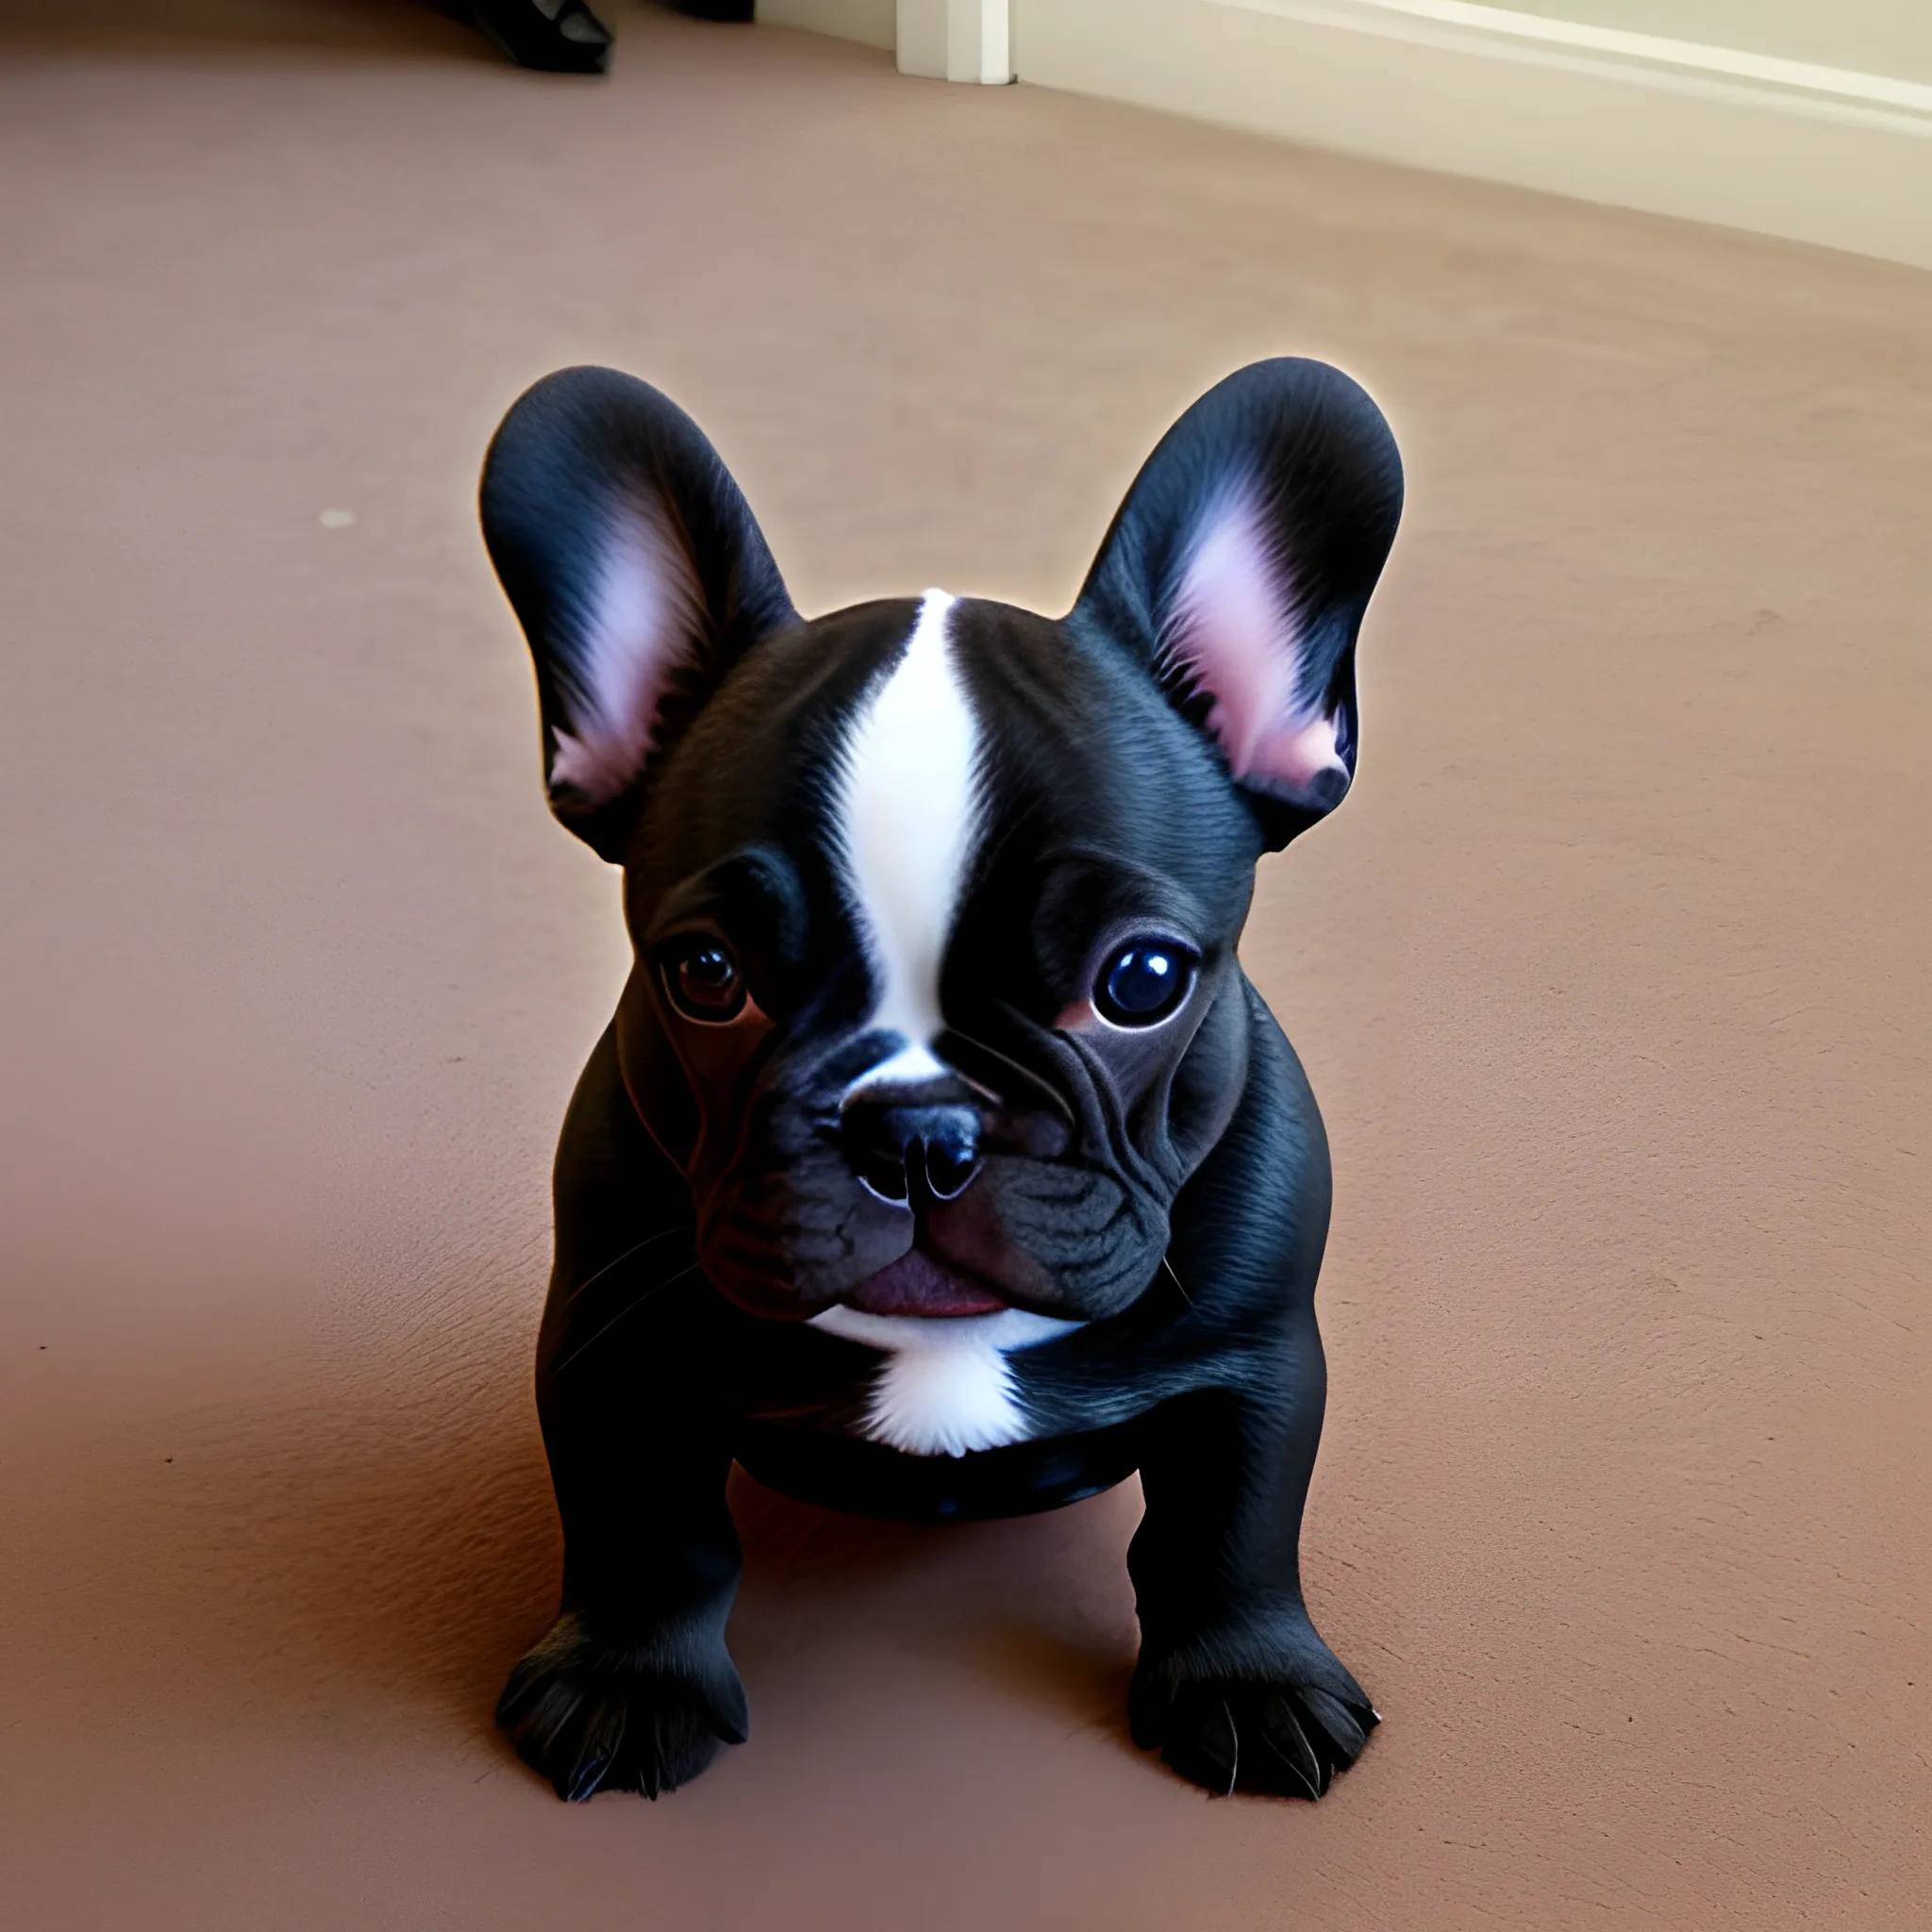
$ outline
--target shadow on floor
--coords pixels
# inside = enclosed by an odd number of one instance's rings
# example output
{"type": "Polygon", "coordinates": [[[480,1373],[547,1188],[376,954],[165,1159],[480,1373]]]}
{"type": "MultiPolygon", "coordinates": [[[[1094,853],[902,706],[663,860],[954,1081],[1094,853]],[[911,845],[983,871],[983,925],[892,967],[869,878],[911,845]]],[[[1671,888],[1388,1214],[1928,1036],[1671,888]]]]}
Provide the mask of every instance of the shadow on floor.
{"type": "MultiPolygon", "coordinates": [[[[58,1675],[118,1681],[132,1707],[281,1713],[296,1724],[362,1713],[377,1729],[409,1713],[508,1760],[491,1716],[506,1670],[554,1614],[561,1544],[518,1348],[475,1357],[443,1379],[289,1385],[265,1401],[217,1404],[105,1434],[47,1506],[39,1541],[60,1556],[45,1569],[41,1607],[20,1637],[58,1675]]],[[[1051,1517],[941,1529],[847,1518],[783,1498],[737,1474],[730,1493],[747,1560],[732,1638],[743,1664],[808,1678],[852,1636],[974,1679],[1080,1728],[1125,1737],[1123,1712],[1132,1638],[1078,1602],[1120,1572],[1118,1500],[1099,1499],[1051,1517]]]]}

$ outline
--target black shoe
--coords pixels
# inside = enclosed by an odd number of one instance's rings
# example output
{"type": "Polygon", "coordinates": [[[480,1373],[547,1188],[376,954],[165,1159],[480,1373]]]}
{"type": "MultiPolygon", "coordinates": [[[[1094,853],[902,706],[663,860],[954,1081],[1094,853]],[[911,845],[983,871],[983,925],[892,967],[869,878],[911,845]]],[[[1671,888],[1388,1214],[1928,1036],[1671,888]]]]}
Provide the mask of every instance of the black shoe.
{"type": "Polygon", "coordinates": [[[470,21],[518,65],[545,72],[596,74],[607,71],[614,37],[580,0],[467,0],[470,21]]]}

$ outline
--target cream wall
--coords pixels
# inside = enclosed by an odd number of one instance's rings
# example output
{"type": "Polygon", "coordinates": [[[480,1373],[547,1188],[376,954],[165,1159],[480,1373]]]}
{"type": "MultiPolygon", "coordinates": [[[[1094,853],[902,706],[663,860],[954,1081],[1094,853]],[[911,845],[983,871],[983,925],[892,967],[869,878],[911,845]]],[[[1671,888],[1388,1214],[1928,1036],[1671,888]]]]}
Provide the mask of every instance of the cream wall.
{"type": "MultiPolygon", "coordinates": [[[[1932,84],[1932,0],[1503,0],[1506,10],[1729,48],[1932,84]]],[[[757,14],[761,23],[800,27],[890,49],[894,46],[896,0],[758,0],[757,14]]],[[[1024,16],[1029,0],[1011,0],[1014,10],[1024,16]]]]}
{"type": "Polygon", "coordinates": [[[1539,15],[1932,83],[1932,0],[1512,0],[1517,9],[1539,15]]]}
{"type": "Polygon", "coordinates": [[[892,50],[896,43],[896,0],[756,0],[756,18],[760,25],[799,27],[892,50]]]}
{"type": "MultiPolygon", "coordinates": [[[[1878,256],[1932,269],[1932,0],[1524,0],[1508,8],[1463,0],[1008,0],[1011,66],[1019,80],[1154,107],[1340,150],[1878,256]]],[[[892,45],[890,11],[867,0],[761,0],[758,18],[892,45]]],[[[892,0],[929,11],[994,6],[999,0],[892,0]]]]}

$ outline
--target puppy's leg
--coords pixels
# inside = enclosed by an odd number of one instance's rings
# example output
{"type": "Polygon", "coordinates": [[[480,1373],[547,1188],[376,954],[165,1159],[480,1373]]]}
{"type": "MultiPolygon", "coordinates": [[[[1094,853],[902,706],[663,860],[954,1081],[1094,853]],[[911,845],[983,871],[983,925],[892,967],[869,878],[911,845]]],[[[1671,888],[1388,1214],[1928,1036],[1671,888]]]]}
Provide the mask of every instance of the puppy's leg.
{"type": "Polygon", "coordinates": [[[567,1539],[563,1607],[550,1630],[511,1670],[496,1715],[519,1754],[567,1799],[585,1799],[605,1789],[640,1790],[654,1797],[693,1778],[710,1763],[722,1742],[742,1742],[748,1725],[744,1692],[723,1635],[741,1567],[737,1541],[724,1500],[726,1455],[664,1457],[648,1428],[597,1438],[569,1428],[545,1432],[567,1539]],[[620,1474],[630,1483],[623,1507],[612,1484],[620,1474]]]}
{"type": "Polygon", "coordinates": [[[731,1457],[707,1396],[708,1298],[692,1259],[688,1194],[628,1106],[608,1035],[587,1067],[566,1124],[557,1166],[558,1258],[539,1348],[538,1406],[566,1542],[562,1607],[555,1624],[510,1673],[496,1716],[519,1753],[568,1799],[586,1799],[601,1789],[639,1790],[654,1797],[699,1774],[724,1742],[742,1741],[747,1724],[743,1690],[724,1641],[740,1570],[740,1550],[724,1494],[731,1457]]]}
{"type": "MultiPolygon", "coordinates": [[[[1133,1736],[1190,1780],[1223,1794],[1239,1788],[1316,1799],[1357,1757],[1378,1719],[1360,1686],[1317,1634],[1301,1596],[1296,1544],[1316,1432],[1242,1395],[1218,1391],[1179,1399],[1154,1417],[1141,1474],[1147,1511],[1128,1555],[1142,1628],[1142,1646],[1128,1700],[1133,1736]]],[[[1319,1418],[1319,1355],[1312,1374],[1319,1418]]]]}
{"type": "Polygon", "coordinates": [[[1173,1255],[1192,1293],[1235,1316],[1242,1345],[1220,1361],[1213,1385],[1173,1399],[1149,1417],[1141,1468],[1146,1514],[1128,1553],[1144,1640],[1129,1699],[1133,1736],[1192,1781],[1223,1793],[1242,1788],[1316,1798],[1359,1754],[1378,1719],[1362,1689],[1317,1634],[1303,1600],[1297,1544],[1325,1402],[1325,1367],[1312,1300],[1328,1218],[1329,1184],[1325,1139],[1301,1068],[1271,1018],[1256,1000],[1249,1089],[1226,1138],[1191,1186],[1175,1217],[1173,1255]]]}

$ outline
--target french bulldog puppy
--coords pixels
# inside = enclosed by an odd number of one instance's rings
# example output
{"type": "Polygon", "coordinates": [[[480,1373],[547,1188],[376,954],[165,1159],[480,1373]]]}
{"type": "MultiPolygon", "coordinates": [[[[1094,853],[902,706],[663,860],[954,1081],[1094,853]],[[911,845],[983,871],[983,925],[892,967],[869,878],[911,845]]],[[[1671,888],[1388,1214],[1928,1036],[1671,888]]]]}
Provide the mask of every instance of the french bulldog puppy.
{"type": "Polygon", "coordinates": [[[939,1522],[1048,1509],[1140,1474],[1146,1507],[1127,1557],[1143,1640],[1128,1702],[1132,1736],[1197,1785],[1317,1797],[1358,1755],[1378,1717],[1304,1607],[1297,1545],[1326,1382],[1313,1300],[1331,1200],[1325,1135],[1301,1065],[1235,956],[1257,864],[1339,804],[1357,766],[1356,637],[1398,525],[1403,477],[1391,430],[1364,391],[1327,365],[1280,358],[1227,377],[1178,420],[1135,479],[1072,610],[1059,620],[938,590],[802,619],[741,493],[697,426],[642,381],[594,367],[553,374],[515,403],[491,444],[480,493],[486,543],[535,658],[550,805],[622,874],[635,969],[572,1099],[555,1168],[556,1263],[538,1349],[538,1406],[567,1546],[559,1616],[511,1673],[496,1715],[520,1753],[566,1797],[676,1788],[747,1732],[746,1698],[724,1640],[741,1559],[725,1496],[733,1460],[776,1490],[845,1511],[939,1522]]]}

